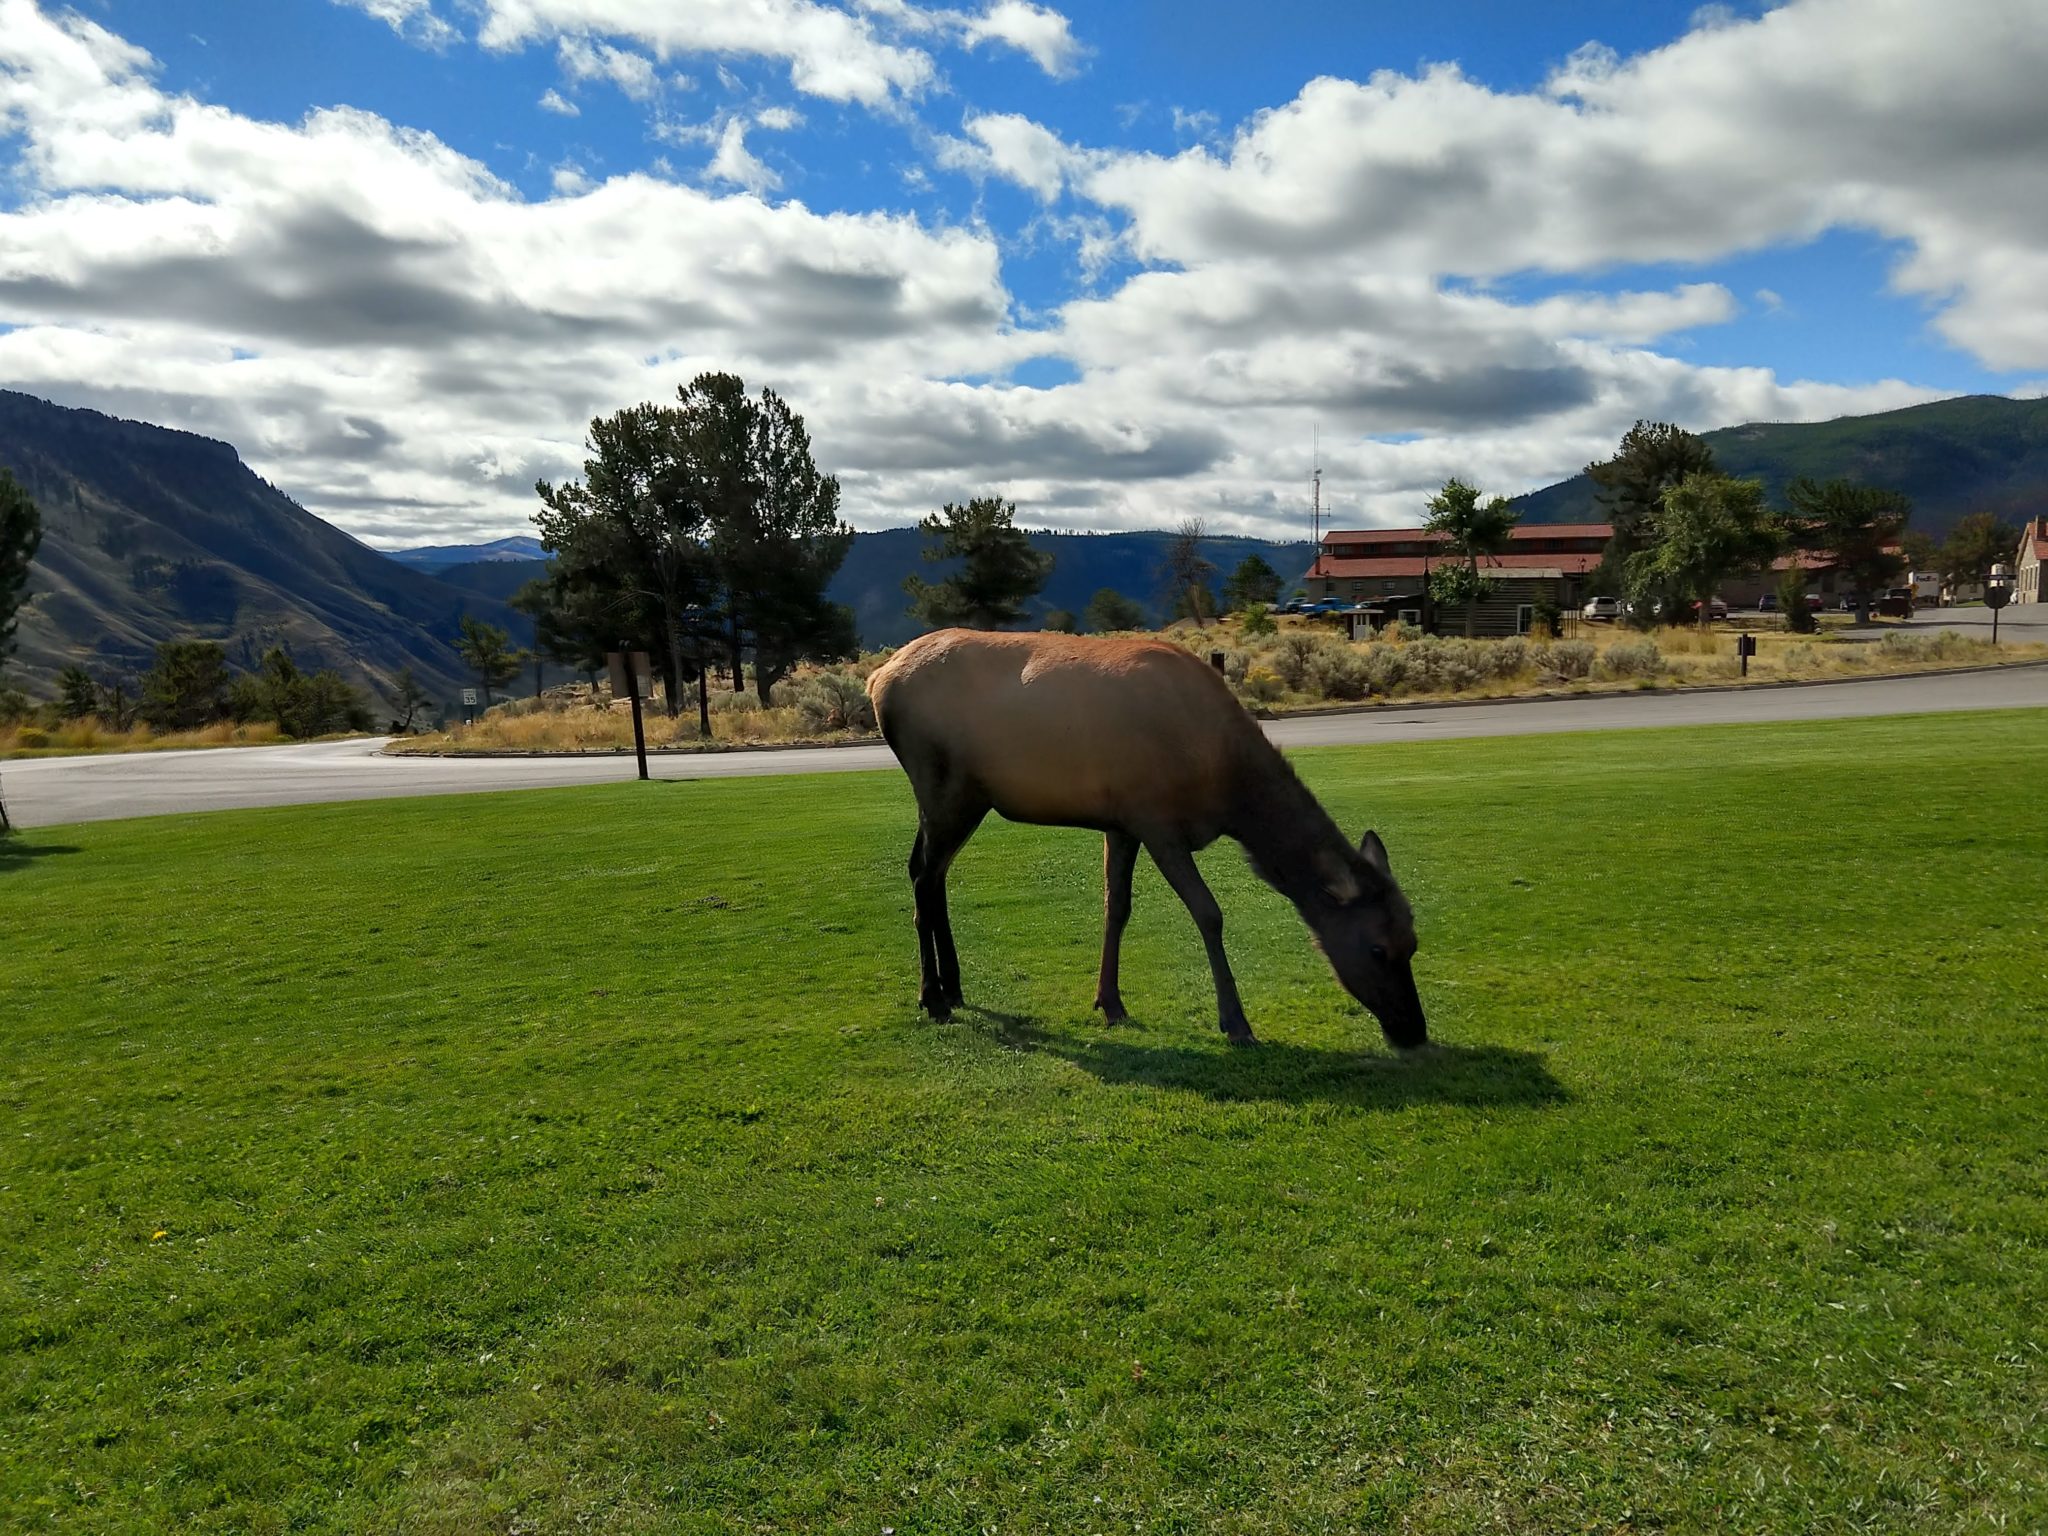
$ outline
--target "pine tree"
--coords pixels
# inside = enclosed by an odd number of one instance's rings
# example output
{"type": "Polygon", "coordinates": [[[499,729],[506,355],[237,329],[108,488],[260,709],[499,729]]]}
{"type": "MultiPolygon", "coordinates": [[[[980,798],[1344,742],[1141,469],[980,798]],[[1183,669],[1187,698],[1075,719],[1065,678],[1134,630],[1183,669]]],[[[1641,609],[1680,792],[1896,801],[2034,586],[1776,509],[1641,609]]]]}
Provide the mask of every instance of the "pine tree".
{"type": "Polygon", "coordinates": [[[23,602],[31,565],[41,540],[41,515],[34,501],[8,471],[0,468],[0,672],[13,651],[19,612],[23,602]]]}
{"type": "Polygon", "coordinates": [[[979,497],[963,505],[951,503],[920,521],[919,528],[933,541],[924,551],[926,561],[961,560],[961,569],[940,583],[929,583],[914,575],[905,579],[904,588],[911,598],[910,612],[933,628],[956,626],[993,630],[1022,622],[1028,600],[1042,590],[1053,564],[1053,556],[1032,549],[1028,535],[1014,527],[1015,505],[998,497],[979,497]]]}

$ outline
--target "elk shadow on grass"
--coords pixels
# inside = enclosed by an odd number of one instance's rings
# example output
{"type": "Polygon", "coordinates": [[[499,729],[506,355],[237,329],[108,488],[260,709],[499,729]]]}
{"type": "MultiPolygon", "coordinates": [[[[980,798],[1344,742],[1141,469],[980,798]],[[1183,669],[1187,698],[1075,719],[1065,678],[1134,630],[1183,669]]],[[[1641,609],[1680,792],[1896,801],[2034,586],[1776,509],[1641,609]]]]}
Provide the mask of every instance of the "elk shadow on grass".
{"type": "Polygon", "coordinates": [[[0,835],[0,875],[26,867],[34,860],[46,857],[78,853],[82,849],[72,845],[30,843],[16,836],[0,835]]]}
{"type": "Polygon", "coordinates": [[[1377,1111],[1430,1103],[1470,1107],[1544,1107],[1569,1101],[1569,1091],[1550,1073],[1542,1054],[1508,1047],[1435,1044],[1408,1056],[1384,1053],[1369,1045],[1344,1050],[1269,1041],[1250,1051],[1211,1046],[1142,1043],[1111,1038],[1085,1039],[1042,1031],[1035,1019],[986,1013],[993,1038],[1008,1048],[1044,1052],[1068,1061],[1104,1083],[1199,1094],[1217,1101],[1328,1102],[1377,1111]]]}

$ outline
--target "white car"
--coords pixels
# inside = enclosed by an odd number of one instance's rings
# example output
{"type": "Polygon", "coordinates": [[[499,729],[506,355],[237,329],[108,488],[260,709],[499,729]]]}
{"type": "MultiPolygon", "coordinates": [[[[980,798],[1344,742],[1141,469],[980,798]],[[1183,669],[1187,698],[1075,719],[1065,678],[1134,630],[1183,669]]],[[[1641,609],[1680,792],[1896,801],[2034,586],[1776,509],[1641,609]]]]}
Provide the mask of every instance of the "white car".
{"type": "Polygon", "coordinates": [[[1586,620],[1617,620],[1624,610],[1620,599],[1610,596],[1594,597],[1583,606],[1582,615],[1586,620]]]}

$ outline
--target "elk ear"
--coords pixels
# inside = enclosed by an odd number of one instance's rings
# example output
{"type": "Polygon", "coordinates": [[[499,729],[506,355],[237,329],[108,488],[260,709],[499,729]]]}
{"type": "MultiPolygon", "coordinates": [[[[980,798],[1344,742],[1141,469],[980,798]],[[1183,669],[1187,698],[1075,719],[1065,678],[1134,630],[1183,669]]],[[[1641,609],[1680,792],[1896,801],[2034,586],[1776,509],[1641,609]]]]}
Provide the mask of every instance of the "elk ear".
{"type": "Polygon", "coordinates": [[[1391,877],[1390,863],[1386,848],[1376,831],[1368,830],[1362,837],[1359,848],[1360,853],[1367,863],[1381,875],[1391,877]]]}
{"type": "Polygon", "coordinates": [[[1341,906],[1357,900],[1363,892],[1356,874],[1345,858],[1326,849],[1318,852],[1315,861],[1316,873],[1327,894],[1341,906]]]}

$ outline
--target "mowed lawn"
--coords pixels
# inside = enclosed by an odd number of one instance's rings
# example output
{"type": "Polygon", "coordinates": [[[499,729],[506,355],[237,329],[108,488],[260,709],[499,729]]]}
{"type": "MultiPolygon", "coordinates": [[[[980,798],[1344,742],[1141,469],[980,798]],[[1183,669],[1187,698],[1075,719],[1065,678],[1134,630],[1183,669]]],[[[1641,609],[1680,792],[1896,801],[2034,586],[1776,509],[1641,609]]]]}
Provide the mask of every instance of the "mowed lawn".
{"type": "Polygon", "coordinates": [[[953,877],[969,1010],[945,1026],[920,1019],[906,879],[912,801],[897,774],[639,785],[204,816],[34,831],[0,857],[0,1525],[21,1530],[1144,1532],[1970,1531],[2048,1526],[2048,831],[2048,717],[2015,714],[1336,749],[1296,757],[1347,830],[1380,829],[1418,910],[1421,984],[1443,1052],[1401,1062],[1338,990],[1295,917],[1227,844],[1204,855],[1262,1051],[1226,1048],[1192,925],[1147,864],[1123,976],[1137,1025],[1105,1030],[1089,1012],[1100,915],[1098,839],[989,822],[953,877]]]}

